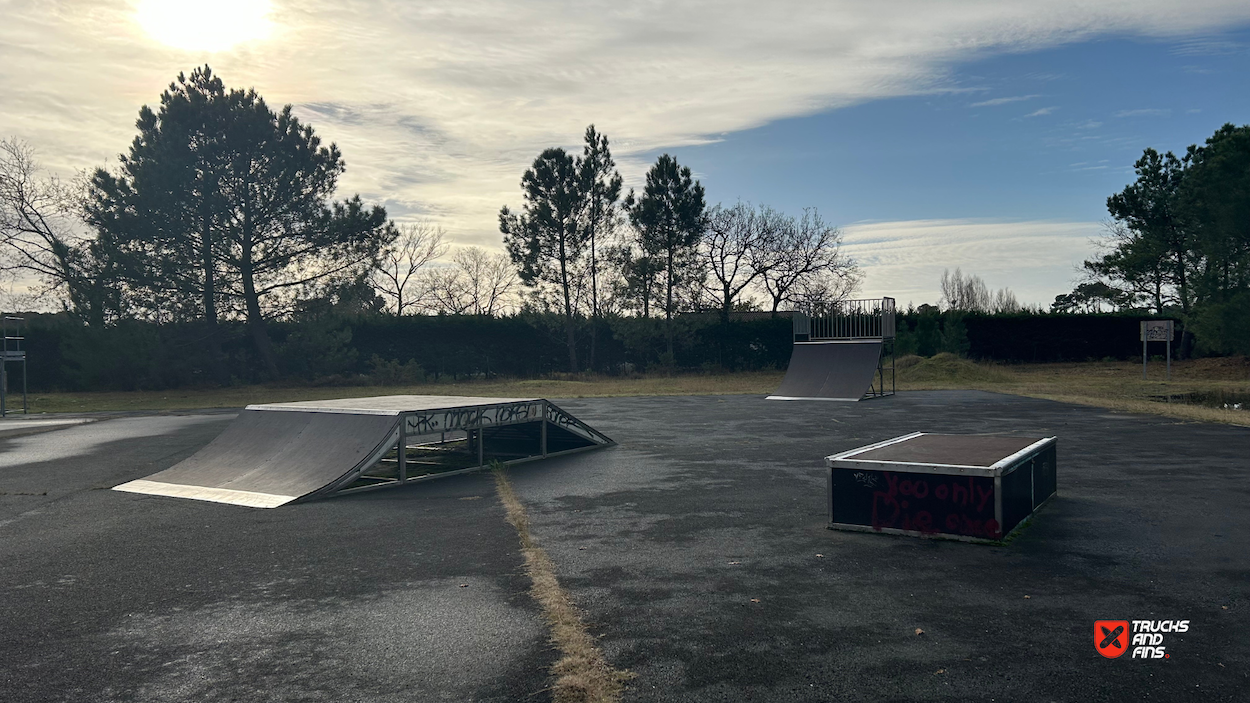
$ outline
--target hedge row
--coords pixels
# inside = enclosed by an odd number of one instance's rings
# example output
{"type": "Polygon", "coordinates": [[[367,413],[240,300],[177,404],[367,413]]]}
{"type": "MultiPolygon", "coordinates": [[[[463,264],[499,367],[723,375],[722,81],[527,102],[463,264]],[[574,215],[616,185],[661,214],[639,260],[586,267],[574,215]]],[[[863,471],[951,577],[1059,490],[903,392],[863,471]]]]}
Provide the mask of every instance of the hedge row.
{"type": "MultiPolygon", "coordinates": [[[[90,329],[63,315],[29,315],[25,332],[32,391],[153,389],[272,380],[305,383],[405,383],[429,379],[491,376],[536,377],[569,370],[561,318],[551,315],[528,315],[500,318],[460,316],[324,318],[273,324],[270,331],[280,358],[281,379],[265,379],[246,328],[239,322],[219,325],[220,357],[212,353],[211,335],[204,324],[158,325],[130,320],[104,329],[90,329]]],[[[722,323],[715,315],[686,315],[675,320],[674,353],[669,357],[663,320],[628,318],[602,320],[593,331],[588,321],[581,324],[577,339],[580,366],[613,375],[658,368],[702,371],[780,369],[787,365],[791,346],[790,319],[759,317],[722,323]]],[[[948,351],[975,358],[1015,362],[1072,361],[1109,358],[1128,359],[1140,353],[1137,315],[953,315],[928,312],[900,315],[897,352],[927,355],[948,351]]]]}

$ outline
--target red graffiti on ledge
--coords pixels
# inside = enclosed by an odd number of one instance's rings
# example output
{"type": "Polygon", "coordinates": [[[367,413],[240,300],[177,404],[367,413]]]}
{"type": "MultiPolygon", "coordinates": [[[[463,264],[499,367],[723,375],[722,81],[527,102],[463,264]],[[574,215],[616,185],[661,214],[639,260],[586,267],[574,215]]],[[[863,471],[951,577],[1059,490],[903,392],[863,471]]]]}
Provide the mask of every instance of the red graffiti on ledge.
{"type": "Polygon", "coordinates": [[[881,472],[886,482],[886,490],[874,491],[872,506],[872,529],[894,528],[929,533],[943,533],[995,539],[1001,537],[1001,527],[994,517],[994,494],[993,479],[987,478],[881,472]]]}

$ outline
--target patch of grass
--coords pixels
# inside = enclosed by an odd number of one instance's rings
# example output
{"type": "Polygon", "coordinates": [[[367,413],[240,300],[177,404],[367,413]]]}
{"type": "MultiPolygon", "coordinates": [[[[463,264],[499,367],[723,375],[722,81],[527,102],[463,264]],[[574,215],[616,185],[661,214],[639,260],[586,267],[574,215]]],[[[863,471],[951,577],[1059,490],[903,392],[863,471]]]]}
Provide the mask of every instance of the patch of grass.
{"type": "MultiPolygon", "coordinates": [[[[1241,357],[1174,361],[1171,380],[1165,380],[1163,362],[1151,362],[1149,379],[1141,379],[1141,364],[1127,361],[1044,364],[1005,364],[970,361],[947,353],[928,358],[909,356],[895,360],[898,390],[968,389],[1008,393],[1130,412],[1163,415],[1186,421],[1207,421],[1250,426],[1250,411],[1151,400],[1199,393],[1250,394],[1250,360],[1241,357]]],[[[784,375],[781,371],[711,374],[661,374],[618,377],[585,374],[556,376],[548,379],[499,379],[389,386],[346,386],[290,387],[262,385],[164,391],[84,393],[43,393],[31,395],[31,412],[82,412],[105,411],[162,412],[211,408],[239,408],[248,404],[402,394],[556,398],[671,395],[766,394],[774,392],[784,375]]]]}
{"type": "Polygon", "coordinates": [[[1010,376],[995,365],[973,362],[950,353],[940,353],[929,359],[913,355],[898,359],[896,363],[897,381],[913,389],[922,387],[926,384],[935,384],[945,387],[953,383],[968,385],[1004,383],[1010,380],[1010,376]]]}
{"type": "Polygon", "coordinates": [[[1250,412],[1174,402],[1158,402],[1158,398],[1177,397],[1193,393],[1250,393],[1250,362],[1243,358],[1202,359],[1173,362],[1171,380],[1164,379],[1165,369],[1163,362],[1151,362],[1148,379],[1142,379],[1141,364],[1127,361],[1012,365],[969,361],[948,355],[938,355],[930,359],[901,358],[897,376],[899,390],[942,389],[971,389],[1007,393],[1128,412],[1161,415],[1185,421],[1214,422],[1250,426],[1250,412]]]}
{"type": "Polygon", "coordinates": [[[631,672],[611,668],[582,621],[580,613],[557,579],[554,564],[544,550],[536,544],[530,532],[527,513],[515,493],[503,467],[497,464],[493,469],[498,495],[505,509],[507,521],[515,528],[522,547],[526,571],[532,582],[531,595],[538,603],[551,629],[551,640],[561,654],[551,670],[554,677],[553,700],[557,703],[614,703],[620,700],[625,682],[634,676],[631,672]]]}
{"type": "Polygon", "coordinates": [[[40,393],[30,395],[30,412],[170,411],[212,408],[240,408],[249,404],[406,394],[505,397],[537,397],[554,398],[671,395],[762,394],[774,391],[784,373],[774,371],[719,374],[654,375],[623,377],[592,375],[569,375],[546,379],[500,379],[429,383],[393,386],[337,386],[299,387],[259,385],[160,391],[60,393],[40,393]]]}

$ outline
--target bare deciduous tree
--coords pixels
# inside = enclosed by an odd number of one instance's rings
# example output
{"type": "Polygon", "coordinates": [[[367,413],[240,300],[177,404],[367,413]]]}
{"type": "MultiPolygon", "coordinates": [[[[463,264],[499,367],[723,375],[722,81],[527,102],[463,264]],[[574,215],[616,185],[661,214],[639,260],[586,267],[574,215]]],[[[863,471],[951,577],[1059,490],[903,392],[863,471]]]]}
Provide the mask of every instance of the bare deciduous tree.
{"type": "Polygon", "coordinates": [[[422,268],[445,254],[448,247],[444,242],[445,234],[441,227],[425,222],[398,225],[399,234],[395,241],[381,252],[378,268],[374,273],[373,286],[385,300],[396,315],[403,315],[408,308],[416,307],[420,302],[418,293],[410,292],[410,286],[417,284],[417,277],[422,268]]]}
{"type": "Polygon", "coordinates": [[[1021,307],[1014,294],[1006,287],[993,293],[979,276],[972,274],[964,275],[958,267],[953,274],[945,269],[940,280],[941,302],[946,309],[970,312],[999,313],[1007,313],[1019,311],[1021,307]]]}
{"type": "Polygon", "coordinates": [[[857,268],[852,270],[836,273],[828,271],[821,271],[800,281],[792,298],[795,303],[801,307],[812,309],[830,309],[838,302],[848,299],[860,286],[862,278],[857,268]]]}
{"type": "Polygon", "coordinates": [[[492,254],[479,247],[465,246],[456,251],[451,265],[429,270],[423,277],[425,288],[425,306],[432,311],[450,314],[493,315],[502,314],[510,308],[518,283],[518,279],[510,257],[503,254],[492,254]]]}
{"type": "Polygon", "coordinates": [[[771,310],[775,315],[783,302],[800,303],[800,292],[814,280],[826,277],[858,279],[858,267],[855,262],[841,253],[842,234],[836,227],[826,223],[815,208],[806,208],[800,218],[785,218],[785,225],[781,235],[769,240],[769,250],[766,255],[767,270],[760,275],[761,286],[771,301],[771,310]]]}
{"type": "Polygon", "coordinates": [[[784,217],[770,208],[763,206],[757,209],[748,203],[740,202],[729,208],[718,205],[710,211],[701,249],[713,280],[704,287],[720,311],[722,320],[726,321],[743,292],[769,270],[775,261],[768,255],[779,248],[774,241],[786,231],[784,217]]]}
{"type": "Polygon", "coordinates": [[[0,140],[0,270],[17,278],[33,276],[43,285],[42,294],[54,293],[68,299],[69,308],[93,326],[104,325],[107,316],[119,309],[121,292],[110,272],[115,263],[103,252],[103,243],[81,231],[77,193],[54,176],[43,174],[29,145],[16,139],[0,140]]]}

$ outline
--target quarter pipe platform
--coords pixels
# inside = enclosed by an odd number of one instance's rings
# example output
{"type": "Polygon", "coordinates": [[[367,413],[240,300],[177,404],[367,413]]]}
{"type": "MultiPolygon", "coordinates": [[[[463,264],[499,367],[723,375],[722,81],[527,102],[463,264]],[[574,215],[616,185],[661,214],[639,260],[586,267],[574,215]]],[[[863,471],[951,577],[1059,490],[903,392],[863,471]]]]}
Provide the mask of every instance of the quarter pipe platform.
{"type": "Polygon", "coordinates": [[[790,363],[781,385],[773,395],[767,397],[771,400],[804,400],[859,401],[872,386],[882,354],[883,343],[881,339],[866,340],[834,340],[795,342],[790,363]]]}
{"type": "Polygon", "coordinates": [[[474,471],[496,462],[507,464],[612,445],[613,441],[544,399],[437,396],[384,396],[379,397],[255,405],[248,406],[223,433],[194,455],[164,471],[113,487],[119,491],[186,498],[264,508],[350,491],[372,489],[474,471]]]}

